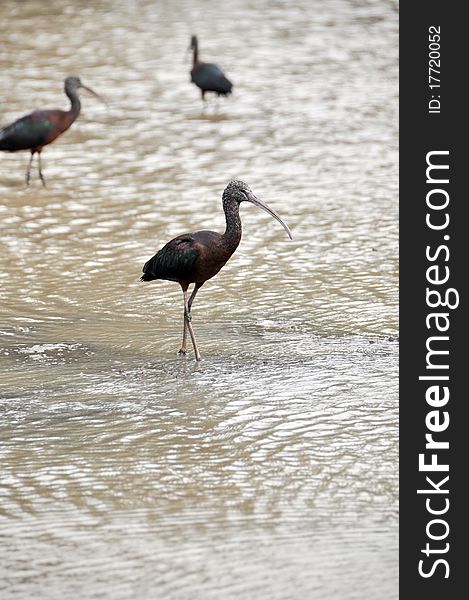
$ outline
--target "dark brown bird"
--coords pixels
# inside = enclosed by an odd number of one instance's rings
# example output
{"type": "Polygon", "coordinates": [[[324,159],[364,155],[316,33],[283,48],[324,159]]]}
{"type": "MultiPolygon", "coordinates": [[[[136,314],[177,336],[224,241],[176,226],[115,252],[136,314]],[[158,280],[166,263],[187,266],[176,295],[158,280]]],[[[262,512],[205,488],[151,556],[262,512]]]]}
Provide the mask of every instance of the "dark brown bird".
{"type": "Polygon", "coordinates": [[[234,253],[240,242],[242,233],[242,228],[239,212],[239,205],[244,201],[250,202],[263,209],[276,219],[284,227],[291,240],[292,236],[288,227],[277,213],[256,197],[247,184],[241,181],[231,181],[225,189],[222,196],[223,208],[226,220],[226,228],[223,234],[206,230],[180,235],[169,242],[148,261],[144,264],[142,281],[150,281],[156,279],[174,281],[180,284],[184,297],[184,323],[182,344],[179,354],[185,355],[187,350],[187,332],[189,332],[197,361],[201,359],[191,321],[191,306],[198,291],[205,282],[216,275],[234,253]],[[188,299],[187,290],[191,283],[195,284],[191,295],[188,299]]]}
{"type": "Polygon", "coordinates": [[[0,150],[12,152],[23,150],[30,150],[31,156],[26,173],[26,184],[29,185],[31,167],[34,155],[38,153],[38,167],[39,177],[45,187],[45,182],[41,166],[41,153],[44,146],[49,144],[70,127],[80,113],[81,105],[77,90],[83,88],[99,99],[104,102],[93,90],[83,84],[78,77],[70,76],[64,80],[64,91],[72,103],[69,112],[57,109],[36,111],[21,118],[0,130],[0,150]]]}
{"type": "Polygon", "coordinates": [[[213,92],[219,95],[230,95],[233,85],[226,77],[222,70],[216,64],[203,62],[198,59],[198,40],[196,36],[192,36],[191,41],[190,48],[193,52],[193,66],[191,72],[191,81],[200,88],[203,102],[204,101],[206,92],[213,92]]]}

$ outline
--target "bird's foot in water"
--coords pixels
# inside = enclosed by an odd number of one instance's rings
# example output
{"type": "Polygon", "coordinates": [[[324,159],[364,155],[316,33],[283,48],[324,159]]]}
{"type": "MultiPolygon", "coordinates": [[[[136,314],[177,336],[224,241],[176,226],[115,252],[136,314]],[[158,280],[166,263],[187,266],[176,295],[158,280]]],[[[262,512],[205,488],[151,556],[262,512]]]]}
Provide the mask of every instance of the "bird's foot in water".
{"type": "Polygon", "coordinates": [[[181,348],[178,352],[177,354],[180,356],[186,356],[187,353],[186,350],[185,350],[181,348]]]}

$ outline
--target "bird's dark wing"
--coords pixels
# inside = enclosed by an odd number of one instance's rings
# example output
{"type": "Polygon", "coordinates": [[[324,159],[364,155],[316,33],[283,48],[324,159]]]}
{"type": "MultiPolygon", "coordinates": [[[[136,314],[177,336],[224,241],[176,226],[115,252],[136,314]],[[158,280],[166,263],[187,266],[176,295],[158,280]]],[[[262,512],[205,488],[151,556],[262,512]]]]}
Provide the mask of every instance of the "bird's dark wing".
{"type": "Polygon", "coordinates": [[[156,279],[163,279],[173,281],[178,281],[188,279],[193,270],[197,259],[199,255],[198,249],[194,247],[194,238],[192,234],[185,234],[170,241],[149,260],[144,264],[143,271],[142,281],[150,281],[156,279]]]}
{"type": "Polygon", "coordinates": [[[191,79],[198,87],[205,91],[213,91],[222,94],[231,94],[232,84],[226,77],[221,69],[217,65],[209,63],[199,63],[191,72],[191,79]]]}
{"type": "Polygon", "coordinates": [[[46,144],[51,134],[57,126],[54,120],[50,119],[47,111],[37,111],[19,119],[13,123],[0,130],[0,150],[14,151],[35,148],[46,144]]]}

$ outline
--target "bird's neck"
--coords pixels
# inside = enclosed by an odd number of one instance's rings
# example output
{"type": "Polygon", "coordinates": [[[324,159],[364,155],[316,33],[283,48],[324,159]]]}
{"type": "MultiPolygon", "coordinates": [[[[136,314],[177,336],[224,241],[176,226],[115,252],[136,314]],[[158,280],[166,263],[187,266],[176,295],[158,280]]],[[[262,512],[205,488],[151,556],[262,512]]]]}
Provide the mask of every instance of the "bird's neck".
{"type": "Polygon", "coordinates": [[[193,47],[193,65],[195,66],[198,61],[198,45],[196,42],[193,47]]]}
{"type": "Polygon", "coordinates": [[[79,116],[81,108],[81,103],[78,94],[76,90],[70,90],[66,89],[65,92],[69,99],[71,103],[71,107],[68,113],[70,117],[70,121],[72,122],[79,116]]]}
{"type": "Polygon", "coordinates": [[[226,224],[226,228],[223,237],[225,244],[234,252],[240,242],[242,234],[242,229],[241,220],[239,214],[239,203],[225,199],[223,201],[223,206],[225,214],[226,224]]]}

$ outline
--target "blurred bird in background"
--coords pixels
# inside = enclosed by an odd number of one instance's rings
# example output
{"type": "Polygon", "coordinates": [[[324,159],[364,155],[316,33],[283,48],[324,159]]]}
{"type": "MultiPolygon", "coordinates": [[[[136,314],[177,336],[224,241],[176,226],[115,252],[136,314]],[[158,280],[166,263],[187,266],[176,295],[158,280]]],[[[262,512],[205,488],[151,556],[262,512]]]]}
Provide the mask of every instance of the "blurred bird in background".
{"type": "Polygon", "coordinates": [[[38,172],[43,185],[46,185],[41,166],[41,154],[43,147],[49,144],[70,127],[80,114],[81,104],[77,90],[81,88],[87,91],[104,103],[106,102],[95,92],[90,88],[82,84],[80,78],[71,75],[64,80],[64,91],[71,103],[70,110],[66,111],[57,109],[47,110],[37,110],[19,119],[0,130],[0,150],[11,152],[23,150],[30,150],[31,156],[26,173],[26,185],[29,185],[31,168],[34,154],[38,153],[38,172]]]}
{"type": "Polygon", "coordinates": [[[222,70],[216,64],[203,62],[198,59],[198,41],[197,36],[193,35],[191,39],[191,43],[189,48],[193,53],[193,65],[191,71],[191,81],[201,90],[202,100],[205,101],[205,92],[213,92],[220,96],[226,96],[231,94],[233,85],[226,77],[222,70]]]}

